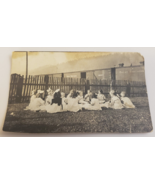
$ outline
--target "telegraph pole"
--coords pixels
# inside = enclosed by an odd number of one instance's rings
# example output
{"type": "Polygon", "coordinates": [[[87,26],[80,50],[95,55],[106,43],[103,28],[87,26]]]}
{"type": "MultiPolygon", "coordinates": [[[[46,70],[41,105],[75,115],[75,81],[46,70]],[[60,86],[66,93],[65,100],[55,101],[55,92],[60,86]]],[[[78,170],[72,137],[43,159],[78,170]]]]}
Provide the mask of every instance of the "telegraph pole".
{"type": "Polygon", "coordinates": [[[26,52],[26,76],[28,76],[28,52],[26,52]]]}

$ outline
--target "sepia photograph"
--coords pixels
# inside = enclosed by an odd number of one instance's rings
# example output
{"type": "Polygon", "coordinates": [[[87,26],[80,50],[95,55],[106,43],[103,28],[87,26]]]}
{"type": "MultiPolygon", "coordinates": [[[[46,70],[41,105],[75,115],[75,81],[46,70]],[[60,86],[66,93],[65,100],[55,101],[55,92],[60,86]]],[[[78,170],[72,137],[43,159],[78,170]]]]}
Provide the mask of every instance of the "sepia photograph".
{"type": "Polygon", "coordinates": [[[1,9],[0,70],[0,173],[0,185],[101,185],[155,185],[154,171],[155,167],[155,151],[154,147],[155,141],[155,89],[154,85],[155,73],[155,27],[153,23],[155,16],[155,1],[142,1],[138,0],[122,1],[106,1],[102,0],[96,1],[49,0],[43,1],[32,0],[22,1],[1,1],[1,9]]]}
{"type": "Polygon", "coordinates": [[[10,87],[7,111],[3,128],[3,131],[12,132],[41,133],[99,133],[139,133],[150,132],[153,130],[149,106],[145,75],[145,59],[140,53],[134,52],[51,52],[16,51],[12,53],[12,59],[10,81],[10,87]]]}

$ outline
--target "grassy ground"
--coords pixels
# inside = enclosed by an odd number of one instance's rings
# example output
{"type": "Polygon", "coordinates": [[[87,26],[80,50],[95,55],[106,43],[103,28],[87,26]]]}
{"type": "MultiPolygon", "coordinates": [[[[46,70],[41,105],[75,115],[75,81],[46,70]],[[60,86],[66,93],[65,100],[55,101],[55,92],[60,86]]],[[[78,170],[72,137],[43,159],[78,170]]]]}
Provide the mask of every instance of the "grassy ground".
{"type": "Polygon", "coordinates": [[[81,111],[76,113],[68,112],[58,113],[52,114],[45,112],[39,112],[25,111],[24,108],[28,105],[27,103],[17,104],[9,104],[7,112],[6,118],[3,129],[5,131],[19,132],[38,133],[49,133],[54,132],[52,133],[71,132],[124,132],[128,133],[143,132],[150,132],[152,129],[152,125],[150,113],[149,109],[148,100],[146,97],[136,97],[131,98],[132,102],[136,105],[137,109],[127,109],[119,110],[105,109],[101,111],[81,111]],[[13,111],[14,116],[10,115],[13,111]]]}

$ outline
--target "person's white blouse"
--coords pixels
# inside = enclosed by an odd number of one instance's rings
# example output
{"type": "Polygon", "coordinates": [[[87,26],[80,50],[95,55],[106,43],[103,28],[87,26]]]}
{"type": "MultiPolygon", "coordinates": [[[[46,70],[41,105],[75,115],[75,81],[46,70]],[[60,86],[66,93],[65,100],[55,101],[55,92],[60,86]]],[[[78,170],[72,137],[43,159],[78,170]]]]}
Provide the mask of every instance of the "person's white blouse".
{"type": "Polygon", "coordinates": [[[51,102],[53,98],[53,96],[49,95],[48,95],[46,99],[46,104],[51,104],[51,102]]]}
{"type": "Polygon", "coordinates": [[[91,105],[93,110],[101,110],[100,103],[99,105],[99,100],[95,98],[92,98],[91,101],[91,105]]]}
{"type": "Polygon", "coordinates": [[[36,97],[36,95],[32,95],[30,99],[30,104],[36,97]]]}
{"type": "Polygon", "coordinates": [[[85,105],[81,106],[87,110],[102,110],[100,104],[99,105],[99,100],[95,98],[93,98],[92,97],[91,102],[90,104],[83,104],[85,105]]]}
{"type": "Polygon", "coordinates": [[[35,111],[40,110],[42,105],[44,105],[44,101],[40,98],[34,98],[33,101],[30,102],[29,106],[26,107],[27,110],[30,110],[35,111]]]}
{"type": "Polygon", "coordinates": [[[76,112],[80,110],[81,108],[79,104],[78,103],[78,98],[68,98],[68,101],[67,110],[72,112],[76,112]]]}

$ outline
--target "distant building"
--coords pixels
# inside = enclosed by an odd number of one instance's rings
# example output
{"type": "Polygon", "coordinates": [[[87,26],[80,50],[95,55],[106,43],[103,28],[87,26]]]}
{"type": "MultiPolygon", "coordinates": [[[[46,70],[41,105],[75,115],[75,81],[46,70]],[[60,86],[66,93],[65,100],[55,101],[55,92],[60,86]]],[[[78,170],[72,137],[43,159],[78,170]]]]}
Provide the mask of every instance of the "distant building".
{"type": "MultiPolygon", "coordinates": [[[[81,78],[90,79],[107,80],[118,80],[135,81],[145,81],[145,76],[144,65],[142,64],[140,65],[135,65],[137,66],[130,65],[132,66],[127,66],[123,67],[123,65],[121,65],[117,67],[108,68],[104,69],[91,70],[87,71],[83,71],[71,72],[63,73],[47,74],[54,77],[58,77],[63,78],[61,77],[68,78],[81,78]]],[[[40,76],[44,76],[46,75],[42,75],[40,76]]]]}

